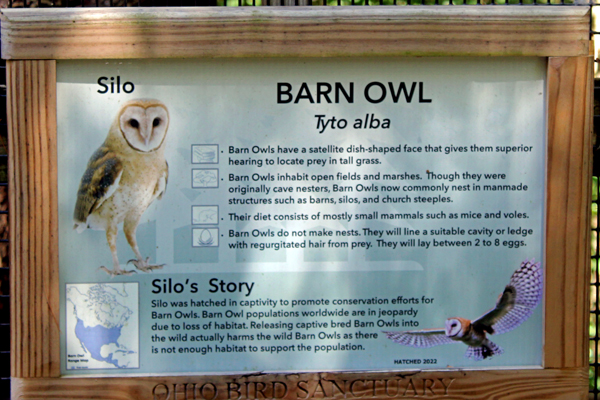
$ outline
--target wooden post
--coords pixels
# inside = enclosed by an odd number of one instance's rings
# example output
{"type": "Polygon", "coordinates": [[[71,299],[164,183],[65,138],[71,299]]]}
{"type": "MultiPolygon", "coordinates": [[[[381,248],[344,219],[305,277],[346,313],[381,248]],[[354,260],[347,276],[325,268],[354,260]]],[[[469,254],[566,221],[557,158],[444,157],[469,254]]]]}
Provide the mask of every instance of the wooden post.
{"type": "Polygon", "coordinates": [[[59,377],[59,337],[58,266],[56,168],[56,71],[54,61],[7,61],[9,133],[9,170],[11,186],[10,195],[11,218],[10,248],[11,254],[11,327],[13,339],[11,343],[12,377],[59,377]]]}

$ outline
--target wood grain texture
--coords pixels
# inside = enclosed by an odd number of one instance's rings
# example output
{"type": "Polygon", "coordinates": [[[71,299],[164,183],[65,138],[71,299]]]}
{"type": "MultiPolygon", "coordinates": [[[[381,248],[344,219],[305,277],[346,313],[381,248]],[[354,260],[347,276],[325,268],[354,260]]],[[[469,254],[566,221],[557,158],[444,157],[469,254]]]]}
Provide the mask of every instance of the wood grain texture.
{"type": "Polygon", "coordinates": [[[146,9],[142,8],[92,9],[2,9],[2,56],[7,59],[103,59],[202,57],[371,56],[379,55],[412,56],[468,55],[473,56],[588,56],[590,7],[537,7],[455,6],[415,7],[304,7],[174,8],[146,9]]]}
{"type": "Polygon", "coordinates": [[[11,375],[15,377],[59,377],[59,312],[57,216],[56,129],[56,63],[52,61],[15,61],[7,63],[9,132],[9,178],[11,183],[10,200],[11,304],[11,375]]]}
{"type": "Polygon", "coordinates": [[[593,62],[592,56],[571,58],[550,58],[548,65],[548,154],[546,254],[545,368],[580,367],[588,363],[589,285],[589,227],[592,149],[591,137],[593,62]]]}
{"type": "Polygon", "coordinates": [[[587,399],[587,368],[558,370],[449,371],[444,373],[436,372],[408,371],[401,373],[335,373],[218,376],[122,378],[98,378],[12,379],[13,399],[29,400],[70,399],[102,400],[107,399],[132,400],[136,399],[161,400],[224,400],[277,399],[294,400],[314,398],[349,399],[359,398],[380,399],[407,398],[486,400],[524,400],[541,399],[564,400],[587,399]]]}

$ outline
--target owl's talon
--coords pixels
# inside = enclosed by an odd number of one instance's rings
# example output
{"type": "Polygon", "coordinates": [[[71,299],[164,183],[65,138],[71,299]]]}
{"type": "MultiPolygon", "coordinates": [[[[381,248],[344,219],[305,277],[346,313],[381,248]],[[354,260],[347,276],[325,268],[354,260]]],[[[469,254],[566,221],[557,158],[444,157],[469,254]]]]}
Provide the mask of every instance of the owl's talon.
{"type": "Polygon", "coordinates": [[[128,261],[128,264],[131,263],[139,270],[145,272],[150,272],[157,269],[161,269],[167,264],[153,265],[149,265],[148,262],[150,258],[151,257],[147,257],[145,260],[141,260],[133,259],[128,261]]]}
{"type": "Polygon", "coordinates": [[[161,269],[167,264],[162,264],[158,265],[149,265],[144,269],[141,270],[150,271],[157,269],[161,269]]]}
{"type": "Polygon", "coordinates": [[[112,278],[119,275],[123,275],[128,276],[132,275],[138,271],[132,270],[129,271],[125,270],[121,270],[116,268],[112,271],[105,267],[106,266],[101,266],[97,269],[103,271],[110,275],[111,279],[112,278]]]}

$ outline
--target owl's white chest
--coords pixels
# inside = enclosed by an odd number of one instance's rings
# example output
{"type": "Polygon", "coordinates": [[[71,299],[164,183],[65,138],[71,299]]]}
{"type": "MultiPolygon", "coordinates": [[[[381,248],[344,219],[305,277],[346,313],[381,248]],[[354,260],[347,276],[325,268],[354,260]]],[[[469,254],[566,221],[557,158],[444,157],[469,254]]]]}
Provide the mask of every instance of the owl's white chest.
{"type": "Polygon", "coordinates": [[[153,166],[144,166],[136,165],[136,168],[132,168],[128,169],[126,164],[118,186],[112,195],[101,204],[88,218],[88,226],[93,229],[100,229],[105,230],[108,226],[120,224],[126,219],[131,219],[138,220],[144,212],[156,198],[155,190],[161,175],[157,168],[153,166]]]}

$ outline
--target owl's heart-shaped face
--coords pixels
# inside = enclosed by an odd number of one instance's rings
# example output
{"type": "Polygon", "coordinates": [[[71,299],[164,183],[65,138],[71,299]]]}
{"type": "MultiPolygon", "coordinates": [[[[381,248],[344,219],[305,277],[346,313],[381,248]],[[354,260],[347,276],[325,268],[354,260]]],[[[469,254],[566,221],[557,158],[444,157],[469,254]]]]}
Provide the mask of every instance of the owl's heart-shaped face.
{"type": "Polygon", "coordinates": [[[121,114],[119,120],[120,129],[129,145],[133,148],[141,152],[150,152],[160,147],[165,138],[169,121],[168,111],[163,106],[153,106],[145,108],[140,106],[132,105],[125,108],[121,114]]]}
{"type": "Polygon", "coordinates": [[[464,333],[462,324],[460,320],[456,318],[450,318],[445,321],[445,330],[446,336],[451,337],[462,337],[464,333]]]}

